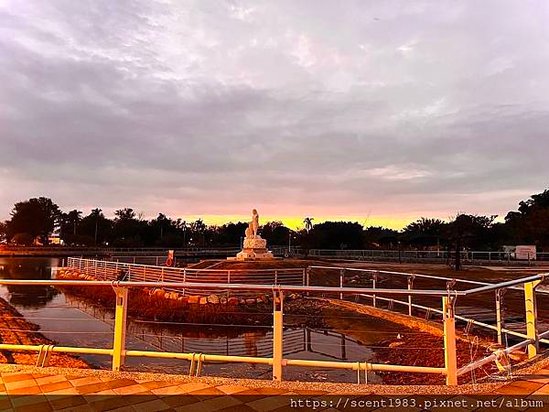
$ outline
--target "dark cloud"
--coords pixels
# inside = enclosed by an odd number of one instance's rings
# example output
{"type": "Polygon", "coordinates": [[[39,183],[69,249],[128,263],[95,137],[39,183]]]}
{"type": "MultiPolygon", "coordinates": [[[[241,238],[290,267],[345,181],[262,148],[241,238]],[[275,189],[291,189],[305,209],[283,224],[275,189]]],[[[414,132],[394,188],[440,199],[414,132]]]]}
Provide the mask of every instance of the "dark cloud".
{"type": "Polygon", "coordinates": [[[549,68],[549,5],[541,1],[430,2],[388,1],[384,2],[280,1],[273,2],[207,1],[119,1],[6,2],[0,8],[0,123],[0,203],[6,211],[15,201],[44,193],[66,206],[115,208],[131,204],[150,215],[162,209],[177,214],[240,214],[253,204],[264,208],[266,214],[409,215],[431,214],[445,217],[459,210],[483,213],[504,213],[519,201],[547,185],[549,142],[549,82],[546,73],[549,68]]]}

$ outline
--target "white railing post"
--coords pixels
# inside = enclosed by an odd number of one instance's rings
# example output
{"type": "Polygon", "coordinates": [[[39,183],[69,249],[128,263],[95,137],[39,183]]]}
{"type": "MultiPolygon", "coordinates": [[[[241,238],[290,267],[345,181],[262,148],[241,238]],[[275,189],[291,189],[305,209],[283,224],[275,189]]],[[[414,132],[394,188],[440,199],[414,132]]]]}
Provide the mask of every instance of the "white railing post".
{"type": "Polygon", "coordinates": [[[531,359],[535,357],[539,349],[539,339],[537,329],[537,307],[535,289],[541,281],[537,280],[538,281],[528,282],[524,284],[525,311],[526,331],[527,336],[530,341],[527,347],[528,354],[528,358],[531,359]]]}
{"type": "MultiPolygon", "coordinates": [[[[343,287],[344,281],[345,269],[341,269],[340,271],[339,282],[339,286],[341,290],[343,287]]],[[[343,294],[344,293],[340,292],[340,297],[339,295],[340,300],[343,300],[343,294]]]]}
{"type": "Polygon", "coordinates": [[[115,320],[114,327],[113,354],[112,359],[112,371],[120,371],[120,368],[124,365],[126,332],[127,309],[128,289],[121,287],[113,287],[114,291],[116,295],[115,320]]]}
{"type": "MultiPolygon", "coordinates": [[[[378,277],[378,273],[374,273],[372,279],[372,289],[376,290],[376,285],[378,277]]],[[[375,292],[372,296],[372,303],[373,307],[376,307],[376,296],[375,292]]]]}
{"type": "Polygon", "coordinates": [[[274,273],[274,284],[277,285],[278,283],[278,272],[275,268],[274,273]]]}
{"type": "Polygon", "coordinates": [[[272,373],[274,381],[282,381],[283,377],[282,369],[283,367],[283,292],[280,290],[274,290],[273,293],[273,360],[272,373]]]}
{"type": "MultiPolygon", "coordinates": [[[[408,275],[407,284],[408,290],[412,290],[415,276],[414,275],[410,275],[409,277],[408,275]]],[[[412,316],[412,296],[410,293],[408,296],[408,315],[411,316],[412,316]]]]}
{"type": "Polygon", "coordinates": [[[455,315],[454,311],[455,297],[451,296],[441,298],[442,299],[444,330],[444,345],[445,363],[446,385],[457,385],[458,381],[457,370],[456,337],[455,324],[455,315]]]}
{"type": "Polygon", "coordinates": [[[502,331],[503,327],[502,308],[502,298],[505,291],[504,289],[497,289],[495,293],[496,305],[496,320],[497,336],[497,340],[500,345],[503,344],[503,340],[502,331]]]}

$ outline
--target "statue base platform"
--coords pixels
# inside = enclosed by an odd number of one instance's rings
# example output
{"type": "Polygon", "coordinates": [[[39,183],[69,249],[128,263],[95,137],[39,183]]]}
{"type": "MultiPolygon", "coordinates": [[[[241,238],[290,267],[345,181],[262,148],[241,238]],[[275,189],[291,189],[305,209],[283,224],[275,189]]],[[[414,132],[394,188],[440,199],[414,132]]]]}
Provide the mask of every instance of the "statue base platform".
{"type": "Polygon", "coordinates": [[[227,258],[228,260],[245,261],[270,260],[275,259],[272,253],[267,249],[266,244],[266,240],[258,236],[253,238],[245,238],[243,244],[243,250],[234,257],[227,258]]]}

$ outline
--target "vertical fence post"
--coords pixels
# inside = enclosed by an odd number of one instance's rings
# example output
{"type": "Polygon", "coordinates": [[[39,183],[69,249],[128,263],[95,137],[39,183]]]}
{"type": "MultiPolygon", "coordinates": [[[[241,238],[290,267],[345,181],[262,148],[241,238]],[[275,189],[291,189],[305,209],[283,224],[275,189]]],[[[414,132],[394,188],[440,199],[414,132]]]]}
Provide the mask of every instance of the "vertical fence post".
{"type": "MultiPolygon", "coordinates": [[[[345,269],[341,269],[340,271],[339,278],[339,287],[342,288],[343,288],[344,281],[345,269]]],[[[342,299],[343,301],[343,293],[340,293],[339,297],[341,301],[342,299]]]]}
{"type": "Polygon", "coordinates": [[[456,336],[454,310],[455,297],[450,296],[442,298],[444,330],[444,345],[445,361],[446,385],[457,385],[458,382],[457,371],[456,336]]]}
{"type": "Polygon", "coordinates": [[[123,366],[124,362],[125,348],[126,330],[127,308],[128,289],[123,287],[113,287],[116,297],[115,318],[114,329],[113,351],[112,364],[112,371],[120,371],[121,366],[123,366]]]}
{"type": "MultiPolygon", "coordinates": [[[[414,275],[410,275],[409,277],[408,275],[407,284],[408,290],[410,290],[413,288],[413,284],[415,276],[414,275]]],[[[412,296],[410,293],[408,296],[408,315],[411,316],[412,316],[412,296]]]]}
{"type": "Polygon", "coordinates": [[[495,293],[496,305],[496,320],[497,336],[497,340],[500,345],[503,343],[502,329],[503,325],[502,312],[502,300],[503,294],[505,290],[503,289],[497,289],[495,293]]]}
{"type": "Polygon", "coordinates": [[[274,381],[282,381],[283,353],[283,292],[279,289],[273,291],[273,363],[272,372],[274,381]]]}
{"type": "Polygon", "coordinates": [[[277,285],[278,283],[278,272],[275,268],[274,273],[274,284],[277,285]]]}
{"type": "MultiPolygon", "coordinates": [[[[310,286],[310,276],[311,268],[309,267],[307,267],[306,272],[306,286],[310,286]]],[[[310,296],[310,292],[308,290],[307,292],[307,296],[310,296]]]]}
{"type": "Polygon", "coordinates": [[[305,286],[306,284],[306,268],[303,268],[302,271],[302,285],[305,286]]]}
{"type": "MultiPolygon", "coordinates": [[[[372,279],[372,288],[375,289],[376,289],[376,285],[378,277],[378,274],[376,273],[374,273],[372,279]]],[[[375,292],[372,296],[372,303],[373,307],[376,307],[376,296],[375,292]]]]}
{"type": "Polygon", "coordinates": [[[528,357],[530,360],[536,356],[539,348],[539,339],[537,331],[537,307],[536,302],[535,289],[540,282],[539,279],[538,281],[528,282],[524,284],[525,311],[526,331],[527,337],[532,341],[527,345],[528,357]]]}
{"type": "MultiPolygon", "coordinates": [[[[186,283],[186,268],[183,268],[183,282],[186,283]]],[[[185,296],[185,288],[183,288],[182,291],[182,296],[185,296]]]]}

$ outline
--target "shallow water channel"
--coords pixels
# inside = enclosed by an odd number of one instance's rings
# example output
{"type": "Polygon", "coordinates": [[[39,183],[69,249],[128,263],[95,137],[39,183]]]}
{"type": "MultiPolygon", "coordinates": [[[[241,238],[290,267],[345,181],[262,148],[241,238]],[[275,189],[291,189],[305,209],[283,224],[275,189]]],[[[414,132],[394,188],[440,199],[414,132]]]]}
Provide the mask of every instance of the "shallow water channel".
{"type": "MultiPolygon", "coordinates": [[[[112,348],[113,328],[113,311],[49,287],[9,286],[0,286],[0,296],[12,305],[29,321],[38,325],[42,334],[60,345],[105,348],[112,348]]],[[[128,319],[127,348],[139,350],[174,351],[246,356],[263,356],[268,357],[272,355],[272,330],[270,326],[207,325],[203,324],[176,324],[143,321],[128,319]]],[[[371,329],[378,331],[364,344],[349,336],[334,330],[321,330],[302,327],[284,328],[284,357],[296,359],[361,361],[374,360],[375,356],[367,346],[399,333],[394,324],[380,325],[379,320],[372,320],[371,329]]],[[[51,279],[51,267],[60,265],[60,258],[0,258],[0,277],[7,279],[51,279]]],[[[309,368],[285,367],[284,378],[288,380],[350,382],[356,382],[356,371],[309,368]]],[[[210,363],[203,366],[202,375],[248,378],[271,378],[270,367],[261,365],[210,363]]],[[[126,358],[125,370],[188,374],[189,362],[177,360],[142,358],[126,358]]],[[[109,356],[81,355],[83,359],[95,367],[103,369],[110,369],[110,360],[109,356]]],[[[371,382],[380,381],[373,373],[369,378],[371,382]]],[[[335,323],[341,323],[341,319],[334,319],[335,323]]]]}

